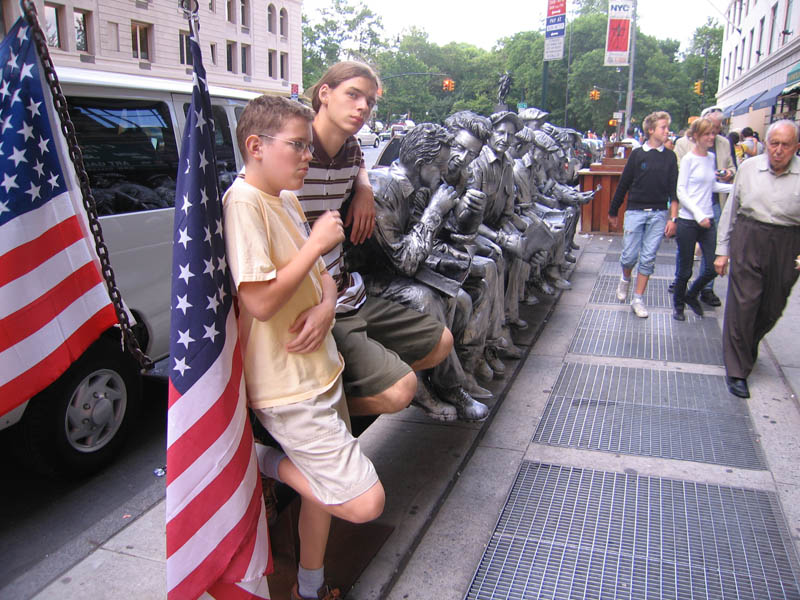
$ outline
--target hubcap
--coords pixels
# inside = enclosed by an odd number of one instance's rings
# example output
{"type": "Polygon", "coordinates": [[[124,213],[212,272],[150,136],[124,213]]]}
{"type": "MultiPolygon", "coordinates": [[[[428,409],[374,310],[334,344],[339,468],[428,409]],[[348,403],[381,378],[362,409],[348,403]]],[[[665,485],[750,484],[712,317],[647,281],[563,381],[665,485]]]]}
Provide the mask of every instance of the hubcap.
{"type": "Polygon", "coordinates": [[[113,370],[99,369],[86,376],[75,389],[68,405],[65,417],[65,431],[68,442],[77,452],[88,453],[95,452],[110,442],[114,437],[123,421],[126,409],[127,399],[125,384],[121,376],[113,370]]]}

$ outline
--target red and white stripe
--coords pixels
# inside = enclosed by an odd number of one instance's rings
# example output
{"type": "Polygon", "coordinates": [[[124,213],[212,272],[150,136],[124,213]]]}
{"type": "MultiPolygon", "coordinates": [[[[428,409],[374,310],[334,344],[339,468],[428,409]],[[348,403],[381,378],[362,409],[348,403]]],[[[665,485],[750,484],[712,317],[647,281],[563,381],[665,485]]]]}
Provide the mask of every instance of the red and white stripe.
{"type": "Polygon", "coordinates": [[[226,343],[218,359],[183,397],[170,384],[167,453],[167,574],[168,596],[170,600],[201,597],[222,600],[270,598],[265,573],[271,570],[268,535],[253,438],[248,422],[241,355],[237,342],[236,317],[231,309],[226,320],[226,343]]]}
{"type": "Polygon", "coordinates": [[[116,315],[97,265],[96,254],[86,238],[81,215],[77,214],[68,193],[63,193],[35,210],[21,215],[5,225],[0,236],[0,415],[10,411],[52,383],[108,328],[117,322],[116,315]]]}

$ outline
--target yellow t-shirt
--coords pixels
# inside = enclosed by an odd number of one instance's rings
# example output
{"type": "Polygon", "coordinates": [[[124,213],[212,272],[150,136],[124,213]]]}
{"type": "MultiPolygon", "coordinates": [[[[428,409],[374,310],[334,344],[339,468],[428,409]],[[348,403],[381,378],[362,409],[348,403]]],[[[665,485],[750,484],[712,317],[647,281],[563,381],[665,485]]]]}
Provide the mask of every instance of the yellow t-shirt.
{"type": "MultiPolygon", "coordinates": [[[[288,302],[266,321],[258,321],[240,302],[238,323],[244,361],[244,370],[248,401],[253,408],[262,408],[298,402],[318,395],[331,387],[343,370],[343,360],[337,350],[332,334],[328,333],[319,349],[309,354],[288,353],[284,347],[296,336],[287,331],[302,312],[320,302],[322,297],[321,276],[325,269],[324,263],[320,258],[288,302]]],[[[243,282],[262,282],[275,278],[278,270],[290,262],[308,238],[309,227],[298,200],[292,192],[285,191],[275,198],[238,178],[223,197],[224,231],[227,259],[235,290],[243,282]]]]}

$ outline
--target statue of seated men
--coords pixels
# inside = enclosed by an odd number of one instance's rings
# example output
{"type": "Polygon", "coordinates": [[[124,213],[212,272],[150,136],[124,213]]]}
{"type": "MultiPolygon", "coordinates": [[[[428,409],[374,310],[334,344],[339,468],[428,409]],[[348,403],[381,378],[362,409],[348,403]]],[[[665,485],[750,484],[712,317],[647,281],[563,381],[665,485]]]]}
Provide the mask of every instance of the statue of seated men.
{"type": "MultiPolygon", "coordinates": [[[[530,258],[524,237],[514,223],[514,197],[513,164],[506,153],[522,124],[516,114],[506,111],[501,111],[490,116],[493,128],[491,136],[479,155],[470,165],[470,180],[467,186],[484,192],[487,198],[487,203],[483,221],[478,230],[483,238],[492,242],[488,249],[495,245],[501,247],[504,255],[488,254],[497,261],[499,271],[505,276],[514,260],[526,260],[530,258]]],[[[506,283],[504,294],[505,317],[506,323],[519,329],[525,329],[527,324],[518,314],[518,288],[506,283]]],[[[486,243],[478,249],[485,255],[486,243]]]]}
{"type": "MultiPolygon", "coordinates": [[[[456,340],[461,339],[472,312],[472,299],[460,286],[471,266],[456,256],[432,255],[433,247],[445,219],[457,200],[457,190],[441,182],[450,156],[451,135],[438,125],[423,122],[407,134],[401,143],[399,157],[389,168],[373,169],[369,173],[376,204],[376,221],[373,236],[359,247],[354,248],[348,258],[364,277],[368,293],[388,299],[436,317],[451,328],[456,340]]],[[[490,397],[492,393],[478,386],[471,374],[465,373],[454,349],[448,357],[428,374],[417,374],[423,396],[414,400],[424,408],[441,400],[455,406],[459,419],[478,422],[488,417],[488,407],[474,398],[472,393],[490,397]]],[[[428,413],[435,415],[440,411],[433,410],[428,413]]]]}
{"type": "Polygon", "coordinates": [[[477,324],[487,320],[486,336],[482,340],[476,335],[478,328],[469,326],[457,351],[466,370],[472,372],[485,382],[505,374],[505,366],[500,358],[520,358],[523,354],[510,340],[510,335],[506,336],[502,326],[505,314],[503,296],[503,280],[493,259],[476,253],[477,247],[476,240],[478,228],[482,222],[486,201],[485,193],[467,186],[469,175],[468,166],[478,155],[492,132],[491,122],[487,118],[470,111],[460,111],[445,119],[445,126],[453,136],[450,158],[444,180],[456,189],[458,196],[455,206],[446,220],[440,246],[456,247],[473,255],[470,272],[463,286],[473,299],[473,322],[477,324]]]}

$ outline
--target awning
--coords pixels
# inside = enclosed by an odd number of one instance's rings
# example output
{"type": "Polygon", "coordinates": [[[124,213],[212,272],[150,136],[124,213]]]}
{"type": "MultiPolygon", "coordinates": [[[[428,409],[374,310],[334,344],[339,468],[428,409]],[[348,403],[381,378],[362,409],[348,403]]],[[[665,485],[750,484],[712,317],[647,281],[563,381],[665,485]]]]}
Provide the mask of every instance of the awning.
{"type": "Polygon", "coordinates": [[[737,116],[749,112],[750,106],[757,100],[767,92],[763,91],[755,94],[751,96],[744,101],[737,105],[732,112],[732,116],[737,116]]]}
{"type": "Polygon", "coordinates": [[[799,62],[791,68],[787,74],[787,79],[786,83],[788,87],[793,84],[800,83],[800,62],[799,62]]]}
{"type": "Polygon", "coordinates": [[[747,99],[743,99],[734,103],[723,110],[723,117],[728,118],[732,116],[737,108],[741,105],[747,101],[747,99]]]}
{"type": "Polygon", "coordinates": [[[776,98],[782,93],[784,88],[786,85],[784,82],[773,87],[764,94],[753,103],[752,108],[754,110],[770,107],[772,107],[775,103],[776,98]]]}

